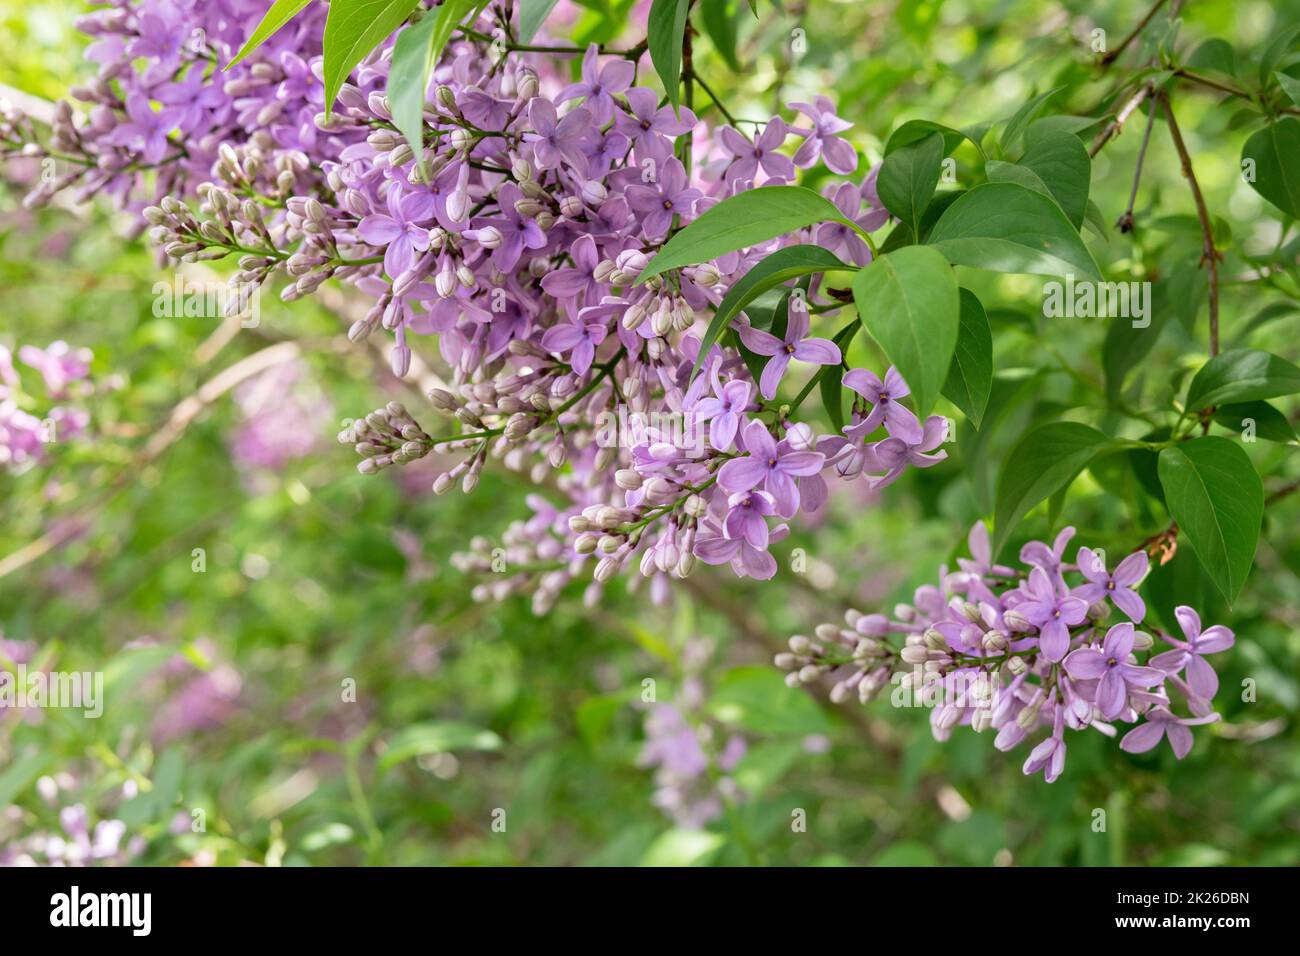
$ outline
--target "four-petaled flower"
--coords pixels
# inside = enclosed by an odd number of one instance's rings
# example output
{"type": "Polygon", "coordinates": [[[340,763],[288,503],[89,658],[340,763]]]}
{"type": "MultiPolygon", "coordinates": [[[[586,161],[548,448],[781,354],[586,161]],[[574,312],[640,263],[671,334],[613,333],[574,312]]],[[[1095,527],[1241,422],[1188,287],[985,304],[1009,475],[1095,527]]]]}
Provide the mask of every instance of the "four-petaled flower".
{"type": "Polygon", "coordinates": [[[778,151],[788,135],[787,127],[781,119],[773,119],[754,140],[750,140],[731,127],[723,127],[720,136],[723,146],[736,157],[728,166],[724,173],[724,179],[729,182],[753,180],[760,166],[768,177],[792,181],[797,173],[792,160],[778,151]]]}
{"type": "Polygon", "coordinates": [[[793,132],[806,137],[794,155],[794,163],[801,168],[811,168],[820,156],[830,170],[843,175],[851,174],[857,166],[857,150],[846,140],[834,135],[850,128],[853,124],[835,115],[833,102],[827,96],[817,96],[813,104],[794,102],[787,105],[810,118],[813,124],[812,131],[793,128],[793,132]]]}
{"type": "Polygon", "coordinates": [[[746,456],[733,459],[725,463],[718,471],[718,485],[731,494],[748,491],[760,485],[774,497],[778,514],[786,518],[793,516],[799,506],[799,493],[794,478],[819,474],[824,464],[824,457],[820,452],[795,450],[787,441],[778,444],[761,422],[751,420],[742,433],[746,456]]]}
{"type": "Polygon", "coordinates": [[[1108,573],[1100,555],[1083,546],[1077,553],[1077,567],[1089,582],[1073,589],[1072,594],[1092,605],[1108,597],[1135,623],[1140,623],[1145,615],[1145,603],[1133,588],[1146,576],[1149,562],[1148,555],[1142,551],[1135,552],[1122,560],[1113,573],[1108,573]]]}
{"type": "Polygon", "coordinates": [[[1034,567],[1024,589],[1030,599],[1014,608],[1039,629],[1039,647],[1046,660],[1053,662],[1061,661],[1066,655],[1070,642],[1069,628],[1080,624],[1086,617],[1088,604],[1076,597],[1072,597],[1040,567],[1034,567]]]}
{"type": "Polygon", "coordinates": [[[1188,685],[1195,694],[1204,698],[1212,698],[1217,691],[1219,682],[1216,672],[1201,655],[1225,651],[1234,645],[1235,637],[1231,630],[1221,625],[1215,625],[1202,631],[1199,615],[1191,607],[1183,605],[1175,608],[1175,615],[1187,640],[1183,641],[1165,635],[1165,640],[1174,646],[1175,650],[1164,652],[1149,659],[1150,666],[1169,673],[1174,673],[1185,668],[1188,685]]]}
{"type": "Polygon", "coordinates": [[[1078,648],[1067,656],[1063,665],[1069,676],[1077,680],[1097,680],[1095,703],[1102,717],[1108,720],[1116,718],[1125,709],[1130,688],[1145,689],[1160,683],[1165,676],[1153,667],[1138,665],[1129,661],[1134,644],[1135,633],[1133,623],[1125,622],[1112,626],[1105,636],[1101,649],[1094,646],[1078,648]]]}
{"type": "Polygon", "coordinates": [[[580,82],[565,87],[555,98],[554,103],[560,104],[574,98],[584,98],[584,104],[590,111],[596,125],[603,126],[612,119],[615,109],[613,94],[625,93],[635,76],[635,67],[633,62],[625,58],[610,59],[602,68],[598,64],[598,48],[596,44],[590,44],[583,58],[580,82]]]}
{"type": "Polygon", "coordinates": [[[845,434],[854,441],[862,440],[873,432],[883,423],[891,435],[915,441],[921,437],[922,427],[915,414],[897,401],[910,394],[910,389],[894,366],[890,366],[883,381],[874,373],[867,369],[859,368],[850,370],[843,377],[844,386],[859,394],[872,404],[872,411],[860,421],[844,429],[845,434]]]}
{"type": "Polygon", "coordinates": [[[760,376],[759,391],[763,398],[770,400],[775,396],[779,384],[792,358],[818,365],[835,365],[842,361],[840,349],[831,341],[823,338],[806,338],[810,325],[807,311],[791,309],[783,339],[770,333],[739,322],[735,329],[746,347],[757,354],[771,357],[760,376]]]}

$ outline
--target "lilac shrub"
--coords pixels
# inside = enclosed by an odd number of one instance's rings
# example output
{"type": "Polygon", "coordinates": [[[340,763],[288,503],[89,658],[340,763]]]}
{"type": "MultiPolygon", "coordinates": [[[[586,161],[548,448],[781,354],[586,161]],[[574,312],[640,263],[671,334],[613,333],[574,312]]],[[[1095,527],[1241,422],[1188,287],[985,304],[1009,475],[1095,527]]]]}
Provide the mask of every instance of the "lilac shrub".
{"type": "Polygon", "coordinates": [[[911,604],[898,604],[890,615],[847,611],[844,624],[820,624],[812,637],[796,635],[776,660],[791,686],[830,681],[832,701],[842,702],[855,695],[864,704],[892,685],[895,706],[917,705],[930,707],[932,733],[941,742],[958,726],[994,733],[994,746],[1005,752],[1027,741],[1033,745],[1023,767],[1025,775],[1040,773],[1051,783],[1063,772],[1067,751],[1066,732],[1092,729],[1113,738],[1119,724],[1135,724],[1119,741],[1122,750],[1137,754],[1154,749],[1164,737],[1179,760],[1192,748],[1192,727],[1218,721],[1211,702],[1219,682],[1206,656],[1233,646],[1233,632],[1220,624],[1204,629],[1195,610],[1181,605],[1176,612],[1182,638],[1143,625],[1147,609],[1135,589],[1149,571],[1149,556],[1142,550],[1129,555],[1108,571],[1103,555],[1081,546],[1071,564],[1065,554],[1076,530],[1066,527],[1051,545],[1035,541],[1021,548],[1019,569],[993,563],[988,533],[981,522],[970,531],[970,558],[958,559],[958,570],[940,569],[938,583],[919,586],[911,604]],[[1173,649],[1157,653],[1158,642],[1173,649]],[[1116,610],[1129,619],[1113,621],[1116,610]]]}

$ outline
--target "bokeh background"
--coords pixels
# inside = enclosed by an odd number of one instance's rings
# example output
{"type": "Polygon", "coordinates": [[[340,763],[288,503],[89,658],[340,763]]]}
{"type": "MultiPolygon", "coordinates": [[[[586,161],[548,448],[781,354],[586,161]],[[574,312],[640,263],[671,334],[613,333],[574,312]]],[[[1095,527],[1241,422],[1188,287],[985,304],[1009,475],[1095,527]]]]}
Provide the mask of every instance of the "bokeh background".
{"type": "MultiPolygon", "coordinates": [[[[1221,659],[1220,724],[1199,730],[1193,754],[1179,763],[1166,749],[1131,757],[1097,734],[1072,735],[1066,774],[1052,786],[1021,774],[1024,751],[1004,755],[966,729],[936,744],[925,710],[828,705],[823,694],[787,689],[770,659],[788,638],[844,611],[889,608],[951,561],[982,514],[1007,449],[1028,425],[1074,407],[1087,383],[1100,381],[1103,321],[1044,319],[1038,280],[969,275],[994,322],[998,381],[986,429],[961,433],[946,466],[913,473],[880,497],[840,493],[825,519],[782,542],[777,579],[760,585],[705,567],[661,606],[629,577],[589,609],[578,585],[545,617],[520,598],[481,602],[451,555],[528,515],[523,496],[548,490],[493,468],[473,496],[435,498],[418,467],[365,478],[333,437],[345,420],[395,398],[432,417],[415,382],[394,380],[381,352],[347,344],[344,293],[286,305],[267,295],[255,330],[209,317],[157,317],[155,284],[174,275],[108,206],[21,208],[27,168],[11,162],[0,180],[0,344],[45,346],[59,339],[94,351],[89,378],[64,399],[48,395],[38,371],[19,363],[23,408],[40,418],[58,404],[88,413],[85,434],[50,444],[37,461],[0,468],[0,663],[105,673],[105,716],[0,710],[0,861],[235,864],[898,864],[1239,865],[1300,863],[1300,636],[1300,494],[1271,502],[1255,569],[1236,607],[1217,606],[1187,553],[1148,580],[1146,598],[1161,615],[1184,600],[1237,631],[1237,646],[1221,659]]],[[[829,94],[857,125],[849,135],[874,160],[890,130],[911,117],[961,126],[1008,116],[1033,95],[1059,86],[1061,110],[1092,110],[1112,85],[1088,46],[1097,27],[1116,42],[1144,15],[1147,3],[1004,0],[785,3],[783,11],[763,0],[761,22],[737,15],[739,73],[701,39],[696,64],[735,114],[763,118],[784,102],[829,94]]],[[[1099,261],[1179,289],[1193,282],[1200,239],[1172,149],[1157,135],[1146,168],[1138,233],[1088,235],[1099,261]]],[[[1237,170],[1245,130],[1216,95],[1188,95],[1177,105],[1208,203],[1221,220],[1230,273],[1280,240],[1237,170]]],[[[85,75],[75,3],[1,1],[0,84],[54,101],[85,75]]],[[[1256,344],[1297,359],[1295,283],[1224,289],[1224,341],[1256,344]]],[[[1116,553],[1161,528],[1157,517],[1099,492],[1134,476],[1097,468],[1077,481],[1061,516],[1116,553]]],[[[1246,49],[1300,20],[1300,3],[1187,2],[1181,42],[1220,37],[1246,49]]],[[[1206,333],[1194,296],[1136,375],[1156,395],[1187,372],[1172,357],[1206,333]]],[[[1124,209],[1140,133],[1127,133],[1094,163],[1093,195],[1108,224],[1124,209]]],[[[568,37],[607,40],[644,6],[611,1],[556,8],[568,37]]],[[[1292,445],[1257,445],[1270,490],[1299,475],[1292,445]]],[[[429,376],[439,374],[436,348],[424,347],[429,376]]]]}

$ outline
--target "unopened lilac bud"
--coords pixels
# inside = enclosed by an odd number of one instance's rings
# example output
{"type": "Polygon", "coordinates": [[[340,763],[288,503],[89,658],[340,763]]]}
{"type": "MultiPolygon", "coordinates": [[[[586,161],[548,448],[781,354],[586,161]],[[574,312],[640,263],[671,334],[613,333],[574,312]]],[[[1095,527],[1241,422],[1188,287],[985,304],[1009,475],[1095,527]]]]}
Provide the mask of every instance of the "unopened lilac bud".
{"type": "Polygon", "coordinates": [[[519,75],[516,85],[516,96],[522,102],[527,102],[537,96],[540,88],[538,77],[532,70],[522,70],[519,75]]]}
{"type": "Polygon", "coordinates": [[[476,229],[474,238],[484,249],[494,250],[500,247],[503,242],[503,237],[500,231],[494,226],[487,226],[477,230],[476,229]]]}
{"type": "Polygon", "coordinates": [[[1005,626],[1013,631],[1020,632],[1030,631],[1034,626],[1029,619],[1015,609],[1004,612],[1003,619],[1005,626]]]}
{"type": "Polygon", "coordinates": [[[1149,633],[1141,631],[1134,631],[1133,650],[1138,651],[1148,651],[1153,647],[1154,643],[1152,636],[1149,633]]]}
{"type": "Polygon", "coordinates": [[[563,216],[570,218],[575,218],[582,215],[584,211],[583,201],[580,197],[574,196],[565,196],[560,201],[560,211],[563,216]]]}
{"type": "Polygon", "coordinates": [[[597,180],[588,180],[583,183],[580,191],[582,200],[589,205],[595,207],[601,205],[608,197],[608,190],[603,183],[597,180]]]}
{"type": "Polygon", "coordinates": [[[599,561],[594,572],[594,579],[599,582],[603,583],[607,582],[617,574],[620,568],[620,563],[617,559],[610,557],[605,557],[599,561]]]}
{"type": "Polygon", "coordinates": [[[390,353],[390,363],[393,374],[398,377],[405,377],[411,367],[412,353],[410,348],[404,345],[393,347],[390,353]]]}

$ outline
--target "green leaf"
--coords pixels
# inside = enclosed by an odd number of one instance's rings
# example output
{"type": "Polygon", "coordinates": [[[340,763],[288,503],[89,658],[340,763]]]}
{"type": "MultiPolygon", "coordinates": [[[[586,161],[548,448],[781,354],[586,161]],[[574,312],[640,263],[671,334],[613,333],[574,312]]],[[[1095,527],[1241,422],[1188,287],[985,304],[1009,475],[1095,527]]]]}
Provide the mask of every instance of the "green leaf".
{"type": "Polygon", "coordinates": [[[1300,368],[1271,353],[1255,349],[1238,349],[1223,353],[1213,358],[1200,369],[1189,385],[1185,407],[1190,413],[1223,403],[1236,403],[1280,396],[1300,392],[1300,368]]]}
{"type": "Polygon", "coordinates": [[[1012,150],[1030,123],[1038,118],[1049,99],[1065,88],[1058,87],[1045,93],[1038,95],[1023,105],[1009,120],[1001,136],[999,143],[1000,149],[1004,154],[1012,150]]]}
{"type": "Polygon", "coordinates": [[[1077,136],[1066,132],[1050,132],[1036,133],[1031,130],[1026,136],[1028,148],[1017,164],[1036,173],[1076,229],[1081,228],[1086,214],[1090,189],[1091,164],[1086,147],[1077,136]]]}
{"type": "Polygon", "coordinates": [[[735,724],[754,733],[788,736],[824,733],[830,729],[829,721],[818,705],[807,695],[788,688],[780,674],[768,667],[747,666],[731,669],[719,682],[711,698],[710,709],[716,718],[726,723],[735,724]]]}
{"type": "Polygon", "coordinates": [[[1217,423],[1240,434],[1244,431],[1247,422],[1253,422],[1256,437],[1271,441],[1286,443],[1293,443],[1297,441],[1297,434],[1284,414],[1264,400],[1217,406],[1213,418],[1217,423]]]}
{"type": "Polygon", "coordinates": [[[725,844],[726,838],[720,834],[705,830],[678,828],[663,833],[647,850],[639,865],[650,867],[686,867],[706,864],[725,844]]]}
{"type": "Polygon", "coordinates": [[[1028,432],[1007,455],[996,493],[993,554],[998,555],[1023,517],[1035,506],[1072,482],[1079,472],[1101,454],[1117,450],[1121,445],[1090,426],[1073,422],[1056,422],[1041,426],[1028,432]]]}
{"type": "Polygon", "coordinates": [[[1185,66],[1194,71],[1213,71],[1235,78],[1236,74],[1234,49],[1229,43],[1221,38],[1209,38],[1197,47],[1187,59],[1185,66]]]}
{"type": "Polygon", "coordinates": [[[705,31],[715,48],[733,72],[740,72],[740,66],[736,53],[738,4],[730,0],[703,0],[699,7],[701,21],[705,31]]]}
{"type": "Polygon", "coordinates": [[[1283,90],[1294,105],[1300,108],[1300,80],[1285,73],[1278,72],[1273,75],[1283,90]]]}
{"type": "Polygon", "coordinates": [[[927,120],[909,120],[891,134],[884,151],[886,156],[899,149],[918,142],[935,132],[940,133],[944,139],[944,156],[948,155],[956,149],[964,139],[971,142],[979,152],[983,152],[978,140],[971,134],[927,120]]]}
{"type": "Polygon", "coordinates": [[[877,191],[886,208],[903,222],[910,226],[914,237],[918,235],[918,225],[939,181],[941,164],[944,157],[944,138],[935,132],[912,144],[900,148],[884,156],[877,180],[877,191]]]}
{"type": "Polygon", "coordinates": [[[331,110],[339,90],[354,68],[376,47],[397,29],[419,4],[419,0],[332,0],[329,6],[323,41],[325,97],[327,115],[331,110]]]}
{"type": "Polygon", "coordinates": [[[530,43],[546,18],[557,4],[558,0],[521,0],[518,34],[519,42],[526,44],[530,43]]]}
{"type": "Polygon", "coordinates": [[[236,55],[223,69],[227,71],[260,46],[313,1],[311,0],[275,0],[263,18],[236,55]]]}
{"type": "Polygon", "coordinates": [[[692,373],[692,379],[703,364],[709,350],[736,315],[763,293],[791,279],[824,271],[851,268],[825,249],[810,245],[798,245],[779,249],[758,263],[730,288],[717,308],[704,335],[692,373]]]}
{"type": "Polygon", "coordinates": [[[1198,293],[1194,300],[1185,295],[1188,283],[1182,273],[1188,270],[1194,275],[1201,272],[1193,261],[1180,267],[1173,275],[1159,280],[1152,285],[1149,297],[1149,323],[1144,327],[1134,325],[1133,319],[1121,316],[1110,318],[1102,348],[1102,364],[1105,380],[1107,402],[1114,404],[1121,395],[1124,383],[1129,373],[1141,363],[1156,345],[1171,317],[1189,321],[1186,312],[1190,309],[1192,319],[1203,296],[1198,293]]]}
{"type": "MultiPolygon", "coordinates": [[[[1291,217],[1300,218],[1300,153],[1300,120],[1288,116],[1271,123],[1251,136],[1243,146],[1242,155],[1243,164],[1248,160],[1254,161],[1254,179],[1246,179],[1257,193],[1291,217]]],[[[1250,173],[1248,166],[1243,172],[1250,173]]]]}
{"type": "Polygon", "coordinates": [[[44,772],[55,757],[54,753],[31,747],[20,756],[11,754],[5,767],[0,772],[0,806],[10,807],[18,796],[22,795],[44,772]]]}
{"type": "Polygon", "coordinates": [[[448,0],[443,5],[401,31],[396,38],[386,89],[393,121],[415,153],[419,165],[423,169],[423,114],[429,79],[434,65],[456,25],[463,10],[472,4],[472,0],[448,0]]]}
{"type": "Polygon", "coordinates": [[[378,772],[382,772],[404,761],[421,755],[471,750],[478,751],[491,751],[499,749],[503,743],[500,737],[491,731],[458,721],[436,721],[411,725],[400,730],[388,741],[388,745],[377,763],[378,772]]]}
{"type": "Polygon", "coordinates": [[[962,288],[960,294],[959,329],[953,358],[941,393],[959,407],[978,431],[991,392],[993,373],[992,337],[984,308],[977,297],[969,290],[962,288]]]}
{"type": "Polygon", "coordinates": [[[943,253],[953,263],[999,272],[1056,276],[1074,275],[1100,281],[1101,273],[1074,226],[1053,200],[1024,186],[1009,182],[993,182],[976,186],[949,206],[934,227],[927,240],[928,245],[943,253]]]}
{"type": "Polygon", "coordinates": [[[801,186],[764,186],[742,192],[715,205],[673,236],[652,260],[636,280],[638,285],[668,270],[711,260],[733,251],[755,245],[819,222],[834,221],[852,225],[833,203],[812,190],[801,186]]]}
{"type": "Polygon", "coordinates": [[[940,253],[928,246],[908,246],[883,256],[855,274],[852,287],[861,321],[909,385],[916,413],[923,420],[928,415],[946,379],[958,336],[960,306],[956,275],[940,253]]]}
{"type": "Polygon", "coordinates": [[[647,23],[647,33],[648,49],[652,63],[666,91],[669,101],[676,111],[679,105],[682,52],[690,0],[653,0],[647,23]]]}
{"type": "Polygon", "coordinates": [[[1252,566],[1261,526],[1264,507],[1263,485],[1249,458],[1237,443],[1218,436],[1207,436],[1176,444],[1161,451],[1158,464],[1159,475],[1171,514],[1205,570],[1230,604],[1237,597],[1252,566]]]}

